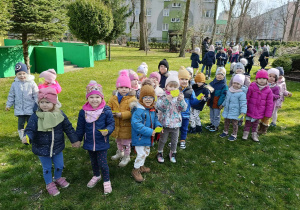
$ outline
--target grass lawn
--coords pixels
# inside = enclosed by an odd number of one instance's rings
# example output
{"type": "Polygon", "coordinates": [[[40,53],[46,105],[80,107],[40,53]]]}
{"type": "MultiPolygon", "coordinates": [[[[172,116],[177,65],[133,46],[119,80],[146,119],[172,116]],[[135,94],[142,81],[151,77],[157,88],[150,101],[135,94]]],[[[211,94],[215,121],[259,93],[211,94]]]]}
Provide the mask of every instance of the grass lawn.
{"type": "MultiPolygon", "coordinates": [[[[56,197],[50,197],[45,189],[41,165],[38,157],[31,152],[31,147],[21,144],[17,131],[17,119],[14,115],[13,109],[8,112],[4,111],[8,93],[14,78],[0,79],[0,102],[2,107],[0,113],[0,209],[227,209],[297,209],[300,205],[299,195],[300,191],[300,156],[299,143],[300,121],[299,108],[300,84],[295,82],[287,82],[287,89],[293,93],[293,98],[287,98],[282,108],[279,112],[277,127],[269,130],[267,135],[260,137],[261,142],[257,143],[250,140],[246,141],[241,140],[242,128],[239,129],[237,141],[231,142],[218,136],[222,131],[223,123],[221,119],[220,131],[212,133],[206,130],[200,135],[188,135],[186,150],[178,148],[177,163],[173,164],[166,158],[165,164],[159,164],[156,159],[157,144],[151,149],[151,153],[144,164],[152,169],[151,173],[144,175],[145,181],[139,184],[134,181],[130,174],[133,167],[134,153],[128,166],[124,168],[118,168],[118,162],[110,159],[116,150],[116,144],[111,138],[111,147],[108,151],[108,161],[113,191],[109,196],[103,196],[102,180],[94,189],[90,189],[85,186],[92,176],[92,171],[88,154],[85,150],[73,148],[68,140],[64,151],[65,169],[63,174],[71,184],[67,189],[61,189],[61,194],[56,197]]],[[[141,62],[146,62],[149,67],[149,72],[157,71],[159,61],[166,57],[170,65],[170,70],[178,70],[181,65],[190,66],[190,54],[186,54],[186,58],[177,58],[178,54],[172,54],[159,51],[149,51],[147,58],[144,52],[139,51],[135,48],[112,47],[112,61],[101,61],[95,62],[95,66],[57,76],[63,90],[59,95],[62,109],[76,128],[78,113],[85,101],[85,88],[89,81],[93,79],[102,84],[106,102],[114,89],[119,70],[127,68],[137,69],[141,62]]],[[[207,106],[200,116],[203,125],[209,122],[209,110],[207,106]]],[[[165,147],[165,157],[170,150],[165,147]]],[[[254,67],[252,73],[256,72],[259,67],[254,67]]],[[[213,75],[217,67],[213,66],[213,75]]],[[[37,83],[39,75],[35,74],[37,83]]],[[[229,74],[226,79],[231,80],[229,74]]]]}

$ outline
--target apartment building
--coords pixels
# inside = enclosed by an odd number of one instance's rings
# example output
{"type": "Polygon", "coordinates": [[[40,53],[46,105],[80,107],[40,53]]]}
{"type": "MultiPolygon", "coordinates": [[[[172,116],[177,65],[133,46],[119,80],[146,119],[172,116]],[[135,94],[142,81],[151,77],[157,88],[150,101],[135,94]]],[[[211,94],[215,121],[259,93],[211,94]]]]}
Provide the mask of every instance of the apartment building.
{"type": "MultiPolygon", "coordinates": [[[[183,24],[186,2],[186,0],[146,0],[146,12],[148,28],[148,35],[149,39],[155,38],[159,41],[166,42],[168,41],[169,34],[181,28],[183,24]]],[[[205,36],[210,36],[212,32],[213,25],[214,9],[214,0],[191,0],[189,15],[189,26],[194,28],[195,31],[202,31],[205,36]]],[[[139,24],[140,4],[140,0],[134,0],[135,5],[134,16],[135,14],[135,19],[131,34],[132,34],[132,39],[135,40],[139,37],[139,24]]],[[[130,32],[129,26],[133,21],[133,15],[128,17],[126,21],[127,22],[126,33],[130,32]]],[[[132,4],[131,0],[126,0],[126,5],[127,3],[132,10],[132,4]]]]}

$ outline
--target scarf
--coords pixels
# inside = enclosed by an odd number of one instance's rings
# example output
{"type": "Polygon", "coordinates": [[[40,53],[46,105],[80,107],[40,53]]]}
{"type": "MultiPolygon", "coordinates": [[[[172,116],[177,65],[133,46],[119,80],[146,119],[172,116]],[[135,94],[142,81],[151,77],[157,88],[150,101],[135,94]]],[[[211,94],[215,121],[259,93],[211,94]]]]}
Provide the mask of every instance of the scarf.
{"type": "Polygon", "coordinates": [[[97,108],[93,108],[90,104],[91,103],[87,102],[83,105],[82,109],[86,111],[93,111],[101,109],[103,110],[104,106],[105,108],[106,103],[104,99],[102,99],[102,101],[98,107],[97,108]]]}
{"type": "Polygon", "coordinates": [[[60,111],[58,110],[59,111],[47,112],[43,112],[37,111],[36,114],[38,117],[38,131],[46,132],[50,131],[60,123],[64,120],[64,117],[60,111]]]}
{"type": "Polygon", "coordinates": [[[230,92],[234,93],[238,92],[242,92],[242,90],[240,89],[234,89],[232,85],[229,89],[230,92]]]}
{"type": "Polygon", "coordinates": [[[272,88],[276,86],[277,85],[275,81],[274,83],[270,83],[268,84],[270,88],[272,88]]]}
{"type": "Polygon", "coordinates": [[[260,90],[261,90],[267,86],[268,85],[264,85],[262,86],[257,83],[256,83],[259,89],[260,90]]]}
{"type": "Polygon", "coordinates": [[[97,120],[100,116],[106,104],[105,100],[103,99],[99,106],[97,108],[93,108],[88,101],[87,103],[83,105],[83,109],[85,112],[85,116],[86,122],[91,123],[97,120]]]}
{"type": "MultiPolygon", "coordinates": [[[[118,100],[119,105],[121,101],[124,96],[119,93],[118,91],[117,95],[118,99],[118,100]]],[[[126,96],[130,93],[128,93],[125,95],[126,96]]]]}
{"type": "Polygon", "coordinates": [[[166,95],[170,95],[171,94],[170,91],[165,90],[166,95]]]}

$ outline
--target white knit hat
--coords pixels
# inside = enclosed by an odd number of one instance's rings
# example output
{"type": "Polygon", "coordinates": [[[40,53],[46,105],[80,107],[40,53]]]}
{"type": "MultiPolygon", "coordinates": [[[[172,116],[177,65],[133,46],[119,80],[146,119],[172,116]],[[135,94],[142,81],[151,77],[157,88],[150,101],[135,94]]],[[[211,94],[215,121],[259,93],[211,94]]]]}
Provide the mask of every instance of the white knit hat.
{"type": "Polygon", "coordinates": [[[241,58],[240,61],[245,67],[248,63],[248,60],[244,58],[241,58]]]}
{"type": "Polygon", "coordinates": [[[187,67],[186,69],[192,76],[193,74],[193,68],[191,67],[187,67]]]}
{"type": "Polygon", "coordinates": [[[147,76],[148,68],[148,66],[146,65],[140,65],[137,69],[137,73],[142,73],[147,76]]]}
{"type": "Polygon", "coordinates": [[[216,71],[216,75],[221,74],[225,77],[226,75],[226,69],[223,67],[218,67],[216,71]]]}
{"type": "Polygon", "coordinates": [[[233,82],[239,83],[240,85],[244,85],[245,77],[245,75],[241,74],[236,74],[233,79],[233,82]]]}
{"type": "Polygon", "coordinates": [[[237,69],[242,69],[242,70],[244,74],[245,70],[244,65],[240,62],[238,63],[237,63],[234,65],[233,72],[236,72],[237,69]]]}
{"type": "Polygon", "coordinates": [[[275,68],[272,68],[268,70],[268,75],[272,73],[273,74],[277,75],[277,78],[279,78],[279,70],[275,68]]]}
{"type": "Polygon", "coordinates": [[[178,83],[178,87],[179,86],[179,82],[178,73],[177,71],[169,71],[169,75],[167,79],[166,80],[165,86],[167,86],[169,82],[174,81],[178,83]]]}

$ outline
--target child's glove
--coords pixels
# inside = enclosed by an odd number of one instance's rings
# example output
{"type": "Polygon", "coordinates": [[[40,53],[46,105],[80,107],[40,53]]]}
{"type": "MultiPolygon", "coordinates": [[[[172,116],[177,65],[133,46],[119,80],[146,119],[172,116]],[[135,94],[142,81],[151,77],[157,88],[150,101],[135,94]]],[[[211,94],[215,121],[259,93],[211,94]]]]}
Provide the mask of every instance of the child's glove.
{"type": "Polygon", "coordinates": [[[5,108],[6,111],[10,111],[10,108],[8,107],[5,108]]]}
{"type": "Polygon", "coordinates": [[[221,109],[225,106],[221,105],[220,104],[219,109],[221,109]]]}
{"type": "Polygon", "coordinates": [[[120,113],[115,113],[115,117],[117,118],[121,118],[122,114],[119,112],[120,113]]]}
{"type": "Polygon", "coordinates": [[[292,97],[292,93],[290,91],[289,94],[288,93],[287,97],[292,97]]]}
{"type": "Polygon", "coordinates": [[[76,141],[78,142],[72,143],[72,147],[79,148],[81,145],[81,141],[76,141]]]}
{"type": "Polygon", "coordinates": [[[184,98],[184,97],[183,93],[180,93],[177,99],[178,101],[182,101],[184,98]]]}

